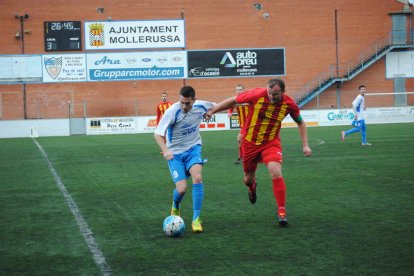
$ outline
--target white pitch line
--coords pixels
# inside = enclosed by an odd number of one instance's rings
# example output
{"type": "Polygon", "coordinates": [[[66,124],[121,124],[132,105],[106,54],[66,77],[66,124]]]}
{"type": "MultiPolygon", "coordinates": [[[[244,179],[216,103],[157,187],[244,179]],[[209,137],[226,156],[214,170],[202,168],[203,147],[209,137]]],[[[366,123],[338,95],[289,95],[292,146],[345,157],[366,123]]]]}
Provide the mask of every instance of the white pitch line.
{"type": "Polygon", "coordinates": [[[80,211],[80,210],[75,202],[68,192],[66,188],[56,170],[52,163],[49,159],[47,154],[44,150],[42,146],[34,139],[33,140],[46,160],[49,168],[59,188],[63,195],[65,200],[77,223],[80,231],[89,249],[93,256],[93,259],[103,275],[108,276],[112,274],[112,270],[107,263],[103,254],[99,247],[98,243],[96,242],[92,232],[88,226],[80,211]]]}
{"type": "Polygon", "coordinates": [[[317,139],[318,143],[318,145],[321,145],[325,143],[325,141],[317,139]]]}

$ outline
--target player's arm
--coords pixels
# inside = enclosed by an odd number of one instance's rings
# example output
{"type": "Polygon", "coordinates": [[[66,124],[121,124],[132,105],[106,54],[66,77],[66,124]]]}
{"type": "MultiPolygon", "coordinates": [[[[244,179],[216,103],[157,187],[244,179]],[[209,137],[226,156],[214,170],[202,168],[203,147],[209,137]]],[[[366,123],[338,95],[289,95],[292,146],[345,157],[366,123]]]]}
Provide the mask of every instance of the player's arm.
{"type": "Polygon", "coordinates": [[[354,116],[354,120],[357,121],[358,119],[357,113],[358,115],[357,110],[357,105],[353,103],[353,108],[354,116]]]}
{"type": "Polygon", "coordinates": [[[355,117],[354,116],[354,120],[356,120],[357,122],[358,118],[357,113],[358,115],[357,109],[358,107],[361,103],[362,100],[359,95],[352,103],[352,105],[355,117]]]}
{"type": "Polygon", "coordinates": [[[294,121],[297,123],[299,131],[299,132],[302,142],[303,148],[303,152],[306,157],[311,156],[312,152],[312,151],[309,146],[308,142],[307,129],[305,121],[302,118],[300,114],[296,119],[294,117],[294,121]]]}
{"type": "Polygon", "coordinates": [[[165,142],[165,136],[159,135],[161,134],[154,133],[154,138],[162,151],[163,152],[167,151],[168,149],[165,142]]]}
{"type": "Polygon", "coordinates": [[[157,107],[157,126],[159,124],[161,117],[161,112],[159,104],[157,107]]]}
{"type": "Polygon", "coordinates": [[[207,112],[204,117],[207,119],[211,118],[213,114],[224,110],[229,109],[235,105],[236,103],[236,96],[226,99],[219,103],[209,110],[207,112]]]}
{"type": "Polygon", "coordinates": [[[227,114],[228,112],[228,117],[231,117],[233,113],[234,109],[234,107],[232,107],[228,109],[227,114]]]}
{"type": "Polygon", "coordinates": [[[154,137],[162,152],[165,159],[168,160],[172,159],[173,158],[173,154],[172,153],[167,147],[165,141],[165,136],[160,136],[162,135],[156,133],[155,132],[154,137]]]}
{"type": "Polygon", "coordinates": [[[162,116],[160,121],[154,133],[154,138],[161,150],[165,159],[169,160],[173,158],[173,153],[168,149],[166,145],[165,134],[169,125],[170,125],[172,113],[167,110],[163,117],[162,116]]]}

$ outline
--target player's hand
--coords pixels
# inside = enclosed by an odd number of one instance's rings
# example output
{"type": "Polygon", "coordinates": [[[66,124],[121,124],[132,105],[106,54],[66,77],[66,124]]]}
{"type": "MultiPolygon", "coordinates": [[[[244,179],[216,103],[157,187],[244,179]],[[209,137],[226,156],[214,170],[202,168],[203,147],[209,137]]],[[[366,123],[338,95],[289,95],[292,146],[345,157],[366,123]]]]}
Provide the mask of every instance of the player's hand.
{"type": "Polygon", "coordinates": [[[167,161],[172,159],[173,157],[173,153],[169,150],[167,150],[163,152],[163,156],[167,161]]]}
{"type": "Polygon", "coordinates": [[[303,147],[303,152],[305,156],[306,157],[310,157],[312,153],[312,150],[308,147],[303,147]]]}
{"type": "Polygon", "coordinates": [[[210,120],[213,115],[214,114],[210,111],[212,110],[207,111],[204,115],[204,117],[206,120],[210,120]]]}

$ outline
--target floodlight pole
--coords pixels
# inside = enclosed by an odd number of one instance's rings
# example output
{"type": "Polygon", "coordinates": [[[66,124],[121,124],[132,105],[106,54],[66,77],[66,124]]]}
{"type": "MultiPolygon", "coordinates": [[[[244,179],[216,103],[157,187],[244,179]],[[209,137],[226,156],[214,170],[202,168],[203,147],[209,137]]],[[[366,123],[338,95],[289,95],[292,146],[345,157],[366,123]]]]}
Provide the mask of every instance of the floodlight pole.
{"type": "MultiPolygon", "coordinates": [[[[184,21],[185,17],[184,13],[182,10],[181,13],[181,19],[183,19],[184,21]]],[[[183,78],[183,86],[187,85],[186,84],[186,80],[187,79],[183,78]]],[[[182,48],[182,50],[185,50],[185,48],[182,48]]],[[[187,71],[188,73],[188,69],[187,67],[187,71]]],[[[187,63],[188,65],[188,60],[187,63]]]]}
{"type": "MultiPolygon", "coordinates": [[[[27,14],[23,14],[25,15],[16,15],[15,18],[20,20],[20,30],[21,48],[21,54],[25,54],[25,49],[24,38],[25,34],[24,27],[24,21],[29,18],[29,15],[27,14]]],[[[26,90],[26,83],[23,83],[22,85],[23,101],[24,115],[24,119],[27,119],[27,109],[26,90]]]]}
{"type": "MultiPolygon", "coordinates": [[[[335,77],[338,78],[339,76],[339,49],[338,51],[339,46],[339,42],[338,25],[338,10],[335,9],[334,17],[335,23],[335,44],[336,64],[335,77]]],[[[340,108],[340,93],[341,83],[339,82],[337,82],[336,87],[337,108],[340,108]]]]}
{"type": "Polygon", "coordinates": [[[25,16],[18,16],[18,17],[20,21],[20,31],[21,47],[21,53],[23,54],[25,53],[24,42],[24,20],[30,17],[26,14],[26,18],[25,16]]]}
{"type": "Polygon", "coordinates": [[[335,9],[335,44],[336,62],[336,77],[339,77],[339,50],[338,52],[339,44],[338,26],[338,10],[335,9]]]}

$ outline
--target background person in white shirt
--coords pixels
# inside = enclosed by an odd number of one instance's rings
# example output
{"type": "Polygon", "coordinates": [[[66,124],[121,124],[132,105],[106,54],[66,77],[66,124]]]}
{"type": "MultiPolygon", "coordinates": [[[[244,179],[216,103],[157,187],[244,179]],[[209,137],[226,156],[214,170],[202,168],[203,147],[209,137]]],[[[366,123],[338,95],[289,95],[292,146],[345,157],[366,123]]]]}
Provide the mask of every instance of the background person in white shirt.
{"type": "Polygon", "coordinates": [[[365,85],[360,85],[359,88],[359,93],[352,103],[355,116],[352,124],[354,128],[344,131],[341,132],[341,140],[344,141],[346,136],[353,133],[357,132],[361,132],[361,137],[363,147],[364,146],[370,146],[371,144],[367,142],[366,135],[365,112],[366,108],[365,107],[365,99],[364,94],[365,96],[366,89],[365,85]]]}

